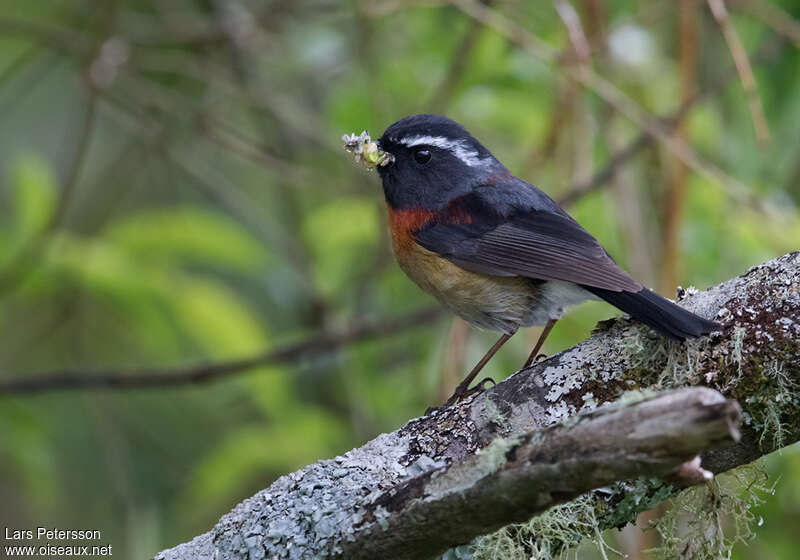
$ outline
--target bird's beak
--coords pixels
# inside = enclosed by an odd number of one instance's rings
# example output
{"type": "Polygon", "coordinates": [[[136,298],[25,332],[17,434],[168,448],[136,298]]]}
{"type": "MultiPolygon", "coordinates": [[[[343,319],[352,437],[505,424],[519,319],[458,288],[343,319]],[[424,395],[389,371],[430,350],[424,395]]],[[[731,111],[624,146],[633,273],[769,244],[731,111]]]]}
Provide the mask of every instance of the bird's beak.
{"type": "Polygon", "coordinates": [[[376,166],[385,167],[391,165],[395,159],[393,155],[387,152],[380,150],[376,142],[368,142],[364,148],[364,159],[372,163],[376,166]]]}
{"type": "Polygon", "coordinates": [[[363,131],[360,135],[351,134],[349,135],[345,134],[342,138],[345,150],[353,154],[356,162],[360,162],[368,169],[372,169],[379,166],[385,167],[393,163],[395,159],[393,155],[380,149],[375,141],[374,143],[367,132],[363,131]]]}

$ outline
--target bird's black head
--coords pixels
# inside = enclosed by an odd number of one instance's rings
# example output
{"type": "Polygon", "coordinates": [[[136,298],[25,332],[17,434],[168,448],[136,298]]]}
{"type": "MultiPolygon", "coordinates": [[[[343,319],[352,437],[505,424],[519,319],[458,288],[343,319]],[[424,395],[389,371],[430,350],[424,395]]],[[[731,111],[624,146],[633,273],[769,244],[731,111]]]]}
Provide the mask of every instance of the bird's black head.
{"type": "Polygon", "coordinates": [[[393,163],[378,168],[387,202],[394,209],[422,208],[432,210],[443,208],[454,198],[466,194],[489,178],[507,172],[491,153],[455,121],[439,115],[422,114],[403,118],[388,127],[377,143],[380,149],[394,156],[393,163]]]}

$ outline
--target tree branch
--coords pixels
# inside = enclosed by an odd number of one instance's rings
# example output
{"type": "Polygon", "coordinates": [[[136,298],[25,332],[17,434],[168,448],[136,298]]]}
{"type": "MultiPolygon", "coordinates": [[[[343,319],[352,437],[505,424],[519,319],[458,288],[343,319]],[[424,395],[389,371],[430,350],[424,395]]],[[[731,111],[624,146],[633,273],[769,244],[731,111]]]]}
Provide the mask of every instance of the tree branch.
{"type": "Polygon", "coordinates": [[[27,376],[18,375],[8,379],[0,380],[0,396],[37,393],[58,390],[97,389],[135,389],[203,383],[244,372],[257,367],[293,362],[331,352],[341,347],[358,342],[389,337],[403,331],[431,322],[442,313],[439,308],[429,308],[397,318],[380,322],[365,322],[356,324],[339,332],[318,334],[301,341],[244,358],[229,361],[205,363],[169,368],[122,369],[87,372],[65,370],[27,376]]]}
{"type": "Polygon", "coordinates": [[[355,527],[354,538],[341,544],[343,550],[333,555],[345,558],[423,558],[432,557],[477,536],[514,522],[523,521],[555,504],[574,498],[591,489],[639,475],[664,476],[671,474],[682,476],[698,452],[722,444],[729,444],[739,439],[738,427],[741,413],[738,404],[707,388],[687,388],[662,394],[627,407],[608,406],[578,417],[572,424],[561,423],[519,438],[497,439],[485,450],[451,466],[429,471],[382,494],[366,505],[363,525],[355,527]],[[472,516],[456,514],[466,508],[472,510],[472,516]]]}
{"type": "Polygon", "coordinates": [[[769,142],[770,138],[769,129],[764,112],[763,105],[754,74],[743,44],[734,26],[730,21],[724,0],[707,0],[708,4],[713,15],[720,27],[738,71],[743,88],[748,99],[748,103],[757,139],[762,145],[769,142]]]}
{"type": "Polygon", "coordinates": [[[511,522],[529,517],[556,503],[571,499],[587,489],[603,486],[605,491],[592,493],[594,531],[631,522],[642,508],[651,508],[681,487],[706,480],[709,473],[729,470],[800,437],[800,296],[800,251],[771,261],[705,292],[682,297],[681,306],[725,323],[725,331],[688,343],[668,342],[633,320],[606,321],[589,340],[518,373],[470,400],[417,419],[335,459],[321,461],[283,477],[224,516],[211,531],[157,556],[158,560],[262,558],[386,557],[425,558],[511,522]],[[612,482],[632,479],[638,475],[668,478],[656,495],[637,496],[631,485],[605,486],[612,482]],[[737,406],[726,398],[738,398],[748,419],[738,443],[702,453],[704,469],[693,458],[696,453],[736,439],[737,406]],[[649,390],[631,395],[629,389],[666,388],[702,384],[709,388],[682,389],[653,397],[649,390]],[[597,408],[620,398],[616,406],[597,408]]]}

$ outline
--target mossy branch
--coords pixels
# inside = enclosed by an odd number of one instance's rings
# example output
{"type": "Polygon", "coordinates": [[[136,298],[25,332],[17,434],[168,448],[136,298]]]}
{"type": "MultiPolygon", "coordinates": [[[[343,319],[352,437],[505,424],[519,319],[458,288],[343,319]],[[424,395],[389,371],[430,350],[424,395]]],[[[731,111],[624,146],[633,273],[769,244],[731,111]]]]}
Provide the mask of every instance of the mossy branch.
{"type": "MultiPolygon", "coordinates": [[[[474,399],[418,419],[332,460],[321,461],[283,477],[224,516],[212,530],[190,542],[161,553],[157,558],[175,560],[202,558],[425,557],[572,498],[589,489],[604,486],[603,492],[583,494],[573,519],[559,522],[557,542],[546,544],[551,551],[606,527],[623,525],[673,494],[675,488],[705,480],[707,469],[722,473],[800,438],[800,253],[791,253],[699,294],[686,295],[680,304],[701,315],[723,321],[725,331],[687,344],[667,342],[637,323],[625,319],[608,322],[589,340],[519,373],[474,399]],[[734,415],[727,397],[739,400],[745,412],[740,442],[705,452],[702,470],[692,456],[725,438],[720,430],[734,415]],[[664,415],[640,416],[643,411],[662,402],[672,402],[664,415]],[[711,388],[657,394],[653,391],[688,385],[705,385],[711,388]]],[[[544,544],[526,536],[531,549],[544,550],[544,544]]],[[[480,556],[481,540],[472,545],[473,556],[480,556]]],[[[546,535],[538,523],[539,540],[546,535]]]]}
{"type": "Polygon", "coordinates": [[[431,558],[453,546],[468,542],[477,536],[514,522],[524,521],[556,504],[575,498],[589,490],[636,476],[675,477],[695,482],[709,480],[712,474],[699,468],[700,460],[692,460],[698,452],[738,441],[741,412],[738,404],[709,389],[696,387],[666,392],[626,406],[610,405],[578,416],[568,423],[561,423],[519,438],[499,438],[477,453],[450,466],[432,470],[394,487],[366,505],[362,525],[355,527],[352,540],[344,541],[334,557],[358,559],[390,558],[397,559],[431,558]]]}

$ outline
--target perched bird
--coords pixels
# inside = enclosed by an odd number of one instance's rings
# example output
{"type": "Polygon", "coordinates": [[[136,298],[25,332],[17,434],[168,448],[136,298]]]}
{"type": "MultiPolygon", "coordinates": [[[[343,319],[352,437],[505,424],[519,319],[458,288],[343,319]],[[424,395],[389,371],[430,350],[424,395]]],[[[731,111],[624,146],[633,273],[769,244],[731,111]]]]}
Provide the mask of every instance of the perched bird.
{"type": "Polygon", "coordinates": [[[438,299],[445,307],[475,326],[503,333],[500,338],[459,385],[448,404],[482,388],[482,384],[469,391],[469,384],[493,355],[520,327],[545,326],[524,367],[532,364],[551,329],[568,307],[590,299],[603,299],[671,339],[680,340],[697,337],[722,328],[718,323],[699,317],[640,285],[618,266],[598,241],[542,191],[514,175],[461,125],[445,117],[425,113],[401,119],[388,127],[377,143],[364,142],[366,161],[376,167],[381,178],[389,213],[393,249],[400,267],[421,288],[438,299]]]}

